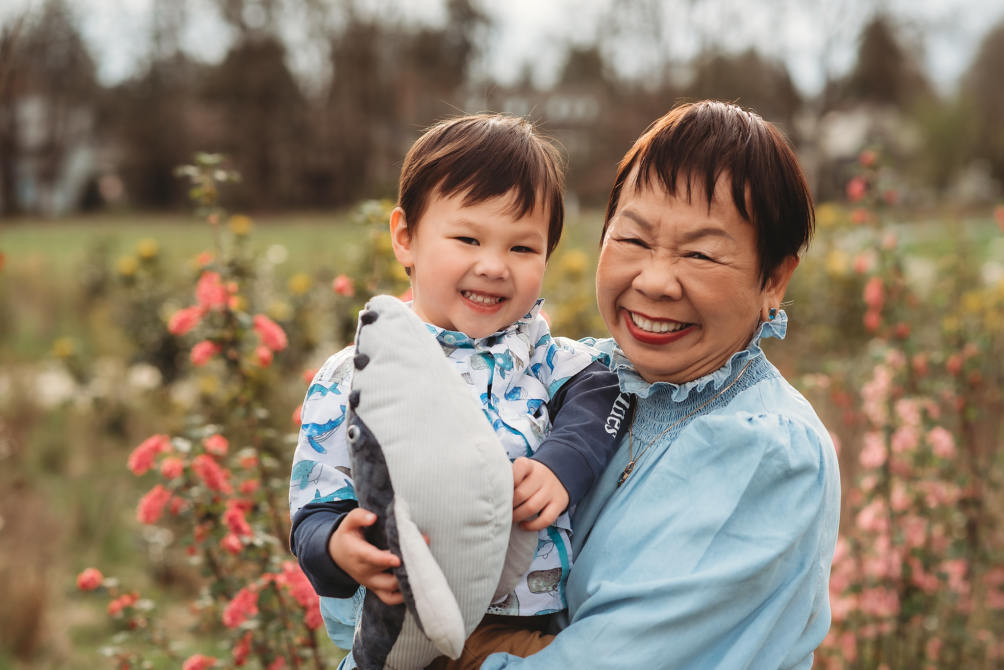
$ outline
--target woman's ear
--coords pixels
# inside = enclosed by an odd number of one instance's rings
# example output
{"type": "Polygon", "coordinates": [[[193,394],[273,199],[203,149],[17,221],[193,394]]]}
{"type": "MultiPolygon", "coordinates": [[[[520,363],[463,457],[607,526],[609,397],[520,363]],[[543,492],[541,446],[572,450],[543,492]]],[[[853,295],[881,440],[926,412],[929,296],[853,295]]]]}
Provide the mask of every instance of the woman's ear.
{"type": "Polygon", "coordinates": [[[794,255],[785,258],[770,276],[763,293],[763,299],[761,311],[761,321],[767,321],[772,320],[780,309],[787,286],[794,271],[800,262],[800,258],[794,255]]]}
{"type": "Polygon", "coordinates": [[[398,207],[393,210],[390,220],[390,231],[393,250],[396,258],[407,270],[414,266],[413,240],[408,228],[404,210],[398,207]]]}

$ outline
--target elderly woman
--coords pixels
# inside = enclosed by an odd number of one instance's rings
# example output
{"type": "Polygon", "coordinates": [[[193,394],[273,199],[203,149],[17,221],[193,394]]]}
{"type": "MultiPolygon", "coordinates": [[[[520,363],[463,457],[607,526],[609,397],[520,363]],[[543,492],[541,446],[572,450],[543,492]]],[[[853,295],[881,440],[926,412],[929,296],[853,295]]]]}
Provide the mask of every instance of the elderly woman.
{"type": "Polygon", "coordinates": [[[613,339],[595,343],[608,351],[623,390],[636,396],[628,432],[606,473],[574,512],[574,564],[567,583],[568,611],[557,636],[532,635],[515,653],[489,656],[483,669],[628,668],[808,669],[830,623],[827,582],[837,534],[839,507],[838,467],[832,440],[807,401],[784,380],[759,347],[762,337],[783,338],[788,321],[780,303],[814,227],[811,199],[797,160],[778,130],[755,115],[728,104],[705,101],[677,108],[653,124],[623,159],[608,204],[596,281],[599,309],[613,339]]]}

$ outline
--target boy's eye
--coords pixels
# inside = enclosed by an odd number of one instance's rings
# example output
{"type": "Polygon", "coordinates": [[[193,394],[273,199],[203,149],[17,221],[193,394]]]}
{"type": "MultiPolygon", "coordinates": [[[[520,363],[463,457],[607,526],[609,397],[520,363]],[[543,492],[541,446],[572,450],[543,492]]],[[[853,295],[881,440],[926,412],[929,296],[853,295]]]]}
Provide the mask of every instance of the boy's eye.
{"type": "Polygon", "coordinates": [[[478,246],[479,244],[478,240],[468,237],[457,237],[455,239],[465,244],[478,246]]]}
{"type": "Polygon", "coordinates": [[[512,251],[519,253],[535,253],[535,250],[529,247],[523,246],[516,246],[512,248],[512,251]]]}

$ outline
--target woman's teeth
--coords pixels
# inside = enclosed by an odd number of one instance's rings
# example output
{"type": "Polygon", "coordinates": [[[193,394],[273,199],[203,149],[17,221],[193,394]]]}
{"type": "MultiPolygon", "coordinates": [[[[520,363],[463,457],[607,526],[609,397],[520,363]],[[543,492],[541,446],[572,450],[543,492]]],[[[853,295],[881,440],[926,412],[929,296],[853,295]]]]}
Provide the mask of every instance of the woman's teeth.
{"type": "Polygon", "coordinates": [[[489,296],[469,291],[461,291],[463,296],[474,302],[489,305],[495,304],[505,299],[498,296],[489,296]]]}
{"type": "Polygon", "coordinates": [[[633,313],[629,313],[632,320],[637,327],[647,332],[658,333],[673,332],[681,329],[689,325],[685,323],[666,321],[653,321],[633,313]]]}

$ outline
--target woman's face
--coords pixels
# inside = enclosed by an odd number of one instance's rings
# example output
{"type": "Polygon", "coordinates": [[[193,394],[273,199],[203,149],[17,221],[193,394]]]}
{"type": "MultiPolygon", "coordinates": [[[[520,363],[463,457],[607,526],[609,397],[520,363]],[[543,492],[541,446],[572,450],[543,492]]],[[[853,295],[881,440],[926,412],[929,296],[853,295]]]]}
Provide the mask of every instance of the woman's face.
{"type": "Polygon", "coordinates": [[[760,320],[767,318],[769,308],[777,308],[797,259],[792,259],[771,278],[767,289],[761,292],[755,230],[739,213],[730,197],[728,174],[721,177],[710,210],[700,188],[689,203],[684,182],[673,197],[655,179],[643,190],[635,191],[633,174],[621,192],[619,204],[603,240],[597,273],[597,298],[601,315],[615,340],[646,381],[688,382],[719,369],[732,354],[745,348],[760,320]]]}

